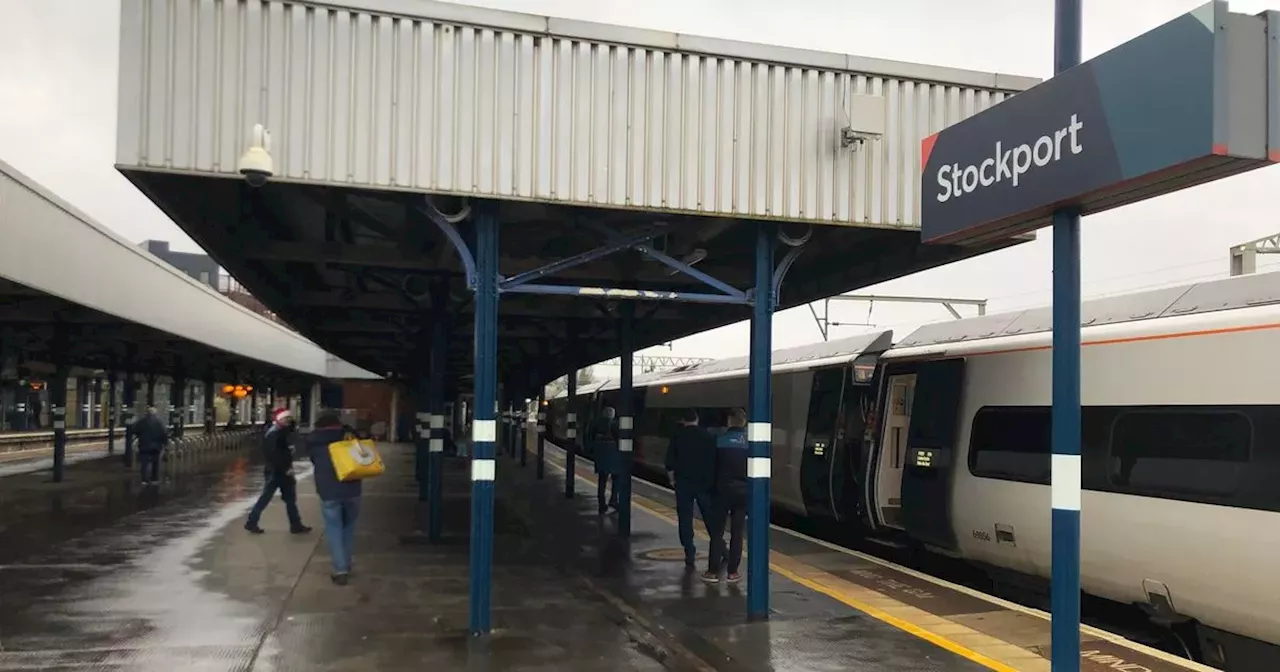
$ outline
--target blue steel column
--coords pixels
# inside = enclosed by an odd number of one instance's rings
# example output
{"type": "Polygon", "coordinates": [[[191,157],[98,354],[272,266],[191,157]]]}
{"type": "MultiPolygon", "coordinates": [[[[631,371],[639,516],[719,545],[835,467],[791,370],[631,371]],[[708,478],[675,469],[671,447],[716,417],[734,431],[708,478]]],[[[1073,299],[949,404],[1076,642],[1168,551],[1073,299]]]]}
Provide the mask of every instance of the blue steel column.
{"type": "MultiPolygon", "coordinates": [[[[204,382],[204,430],[207,435],[213,435],[216,431],[216,407],[215,402],[216,398],[215,381],[212,373],[210,373],[204,382]]],[[[310,424],[310,419],[304,414],[302,421],[305,424],[310,424]]],[[[305,414],[306,410],[305,405],[303,410],[305,414]]]]}
{"type": "MultiPolygon", "coordinates": [[[[430,376],[428,384],[429,432],[429,455],[427,469],[428,509],[428,537],[430,541],[437,541],[441,538],[442,522],[442,475],[444,451],[444,402],[445,372],[447,364],[447,347],[448,338],[446,317],[442,307],[437,313],[432,326],[430,358],[430,376]]],[[[433,300],[434,306],[441,306],[447,297],[447,290],[439,290],[433,300]]],[[[495,319],[492,326],[496,329],[496,298],[494,304],[495,319]]],[[[480,319],[477,314],[476,322],[478,328],[480,319]]],[[[477,348],[480,342],[477,330],[477,348]]],[[[494,274],[496,283],[496,267],[494,274]]]]}
{"type": "MultiPolygon", "coordinates": [[[[577,432],[577,370],[573,369],[568,373],[567,384],[566,414],[565,479],[565,497],[572,499],[575,494],[576,472],[577,432]]],[[[570,343],[570,353],[576,353],[576,346],[571,336],[570,343]]]]}
{"type": "Polygon", "coordinates": [[[618,412],[618,456],[620,471],[613,486],[618,492],[618,534],[624,538],[629,537],[631,532],[631,501],[634,413],[633,376],[634,324],[635,305],[631,302],[626,302],[620,305],[620,392],[620,400],[618,412]]]}
{"type": "Polygon", "coordinates": [[[476,229],[475,250],[477,273],[474,322],[475,340],[474,367],[474,418],[472,434],[472,510],[470,549],[470,630],[473,636],[487,635],[491,628],[491,570],[492,560],[496,425],[497,325],[498,299],[497,283],[498,265],[498,224],[491,204],[475,208],[476,229]]]}
{"type": "Polygon", "coordinates": [[[769,611],[769,534],[771,457],[771,332],[774,307],[773,282],[773,260],[776,241],[776,226],[768,222],[757,223],[755,270],[755,293],[750,335],[749,420],[747,429],[749,448],[748,471],[749,483],[747,609],[749,618],[767,618],[769,611]]]}
{"type": "Polygon", "coordinates": [[[118,412],[116,402],[116,388],[117,372],[111,371],[107,373],[107,396],[106,400],[107,418],[108,440],[108,456],[114,455],[116,432],[116,424],[118,416],[118,412]]]}
{"type": "MultiPolygon", "coordinates": [[[[1078,671],[1080,667],[1080,601],[1081,415],[1080,351],[1081,347],[1080,294],[1080,218],[1078,208],[1056,210],[1053,215],[1052,456],[1051,498],[1052,514],[1051,609],[1051,667],[1054,672],[1078,671]]],[[[1080,64],[1081,56],[1081,0],[1055,0],[1055,75],[1080,64]]]]}
{"type": "MultiPolygon", "coordinates": [[[[54,435],[54,445],[52,481],[60,484],[64,479],[64,472],[67,440],[66,429],[68,367],[60,362],[55,365],[54,377],[49,386],[49,393],[50,413],[54,435]]],[[[58,359],[66,355],[55,352],[54,359],[58,359]]]]}
{"type": "Polygon", "coordinates": [[[124,378],[124,386],[122,392],[122,421],[124,429],[124,447],[123,462],[126,467],[133,467],[133,430],[138,382],[135,374],[131,369],[126,371],[124,378]]]}

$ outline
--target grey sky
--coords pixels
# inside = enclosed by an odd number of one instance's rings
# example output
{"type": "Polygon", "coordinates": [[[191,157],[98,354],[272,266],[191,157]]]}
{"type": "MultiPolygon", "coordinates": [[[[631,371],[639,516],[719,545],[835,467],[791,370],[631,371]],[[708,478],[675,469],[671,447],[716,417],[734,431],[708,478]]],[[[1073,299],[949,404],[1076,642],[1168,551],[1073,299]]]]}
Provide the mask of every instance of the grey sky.
{"type": "MultiPolygon", "coordinates": [[[[0,0],[0,156],[131,240],[170,239],[177,249],[195,250],[188,238],[111,167],[114,159],[119,5],[113,0],[0,0]]],[[[1052,0],[646,0],[474,0],[467,4],[925,63],[1047,77],[1052,71],[1052,0]]],[[[1265,192],[1280,185],[1280,172],[1269,168],[1085,219],[1083,232],[1085,296],[1116,292],[1226,275],[1228,246],[1280,231],[1265,192]]],[[[1051,247],[1047,230],[1035,243],[863,290],[868,292],[989,298],[992,311],[1047,303],[1051,284],[1051,247]]],[[[1086,59],[1201,4],[1201,0],[1084,0],[1086,59]]],[[[676,346],[678,354],[709,356],[737,355],[746,352],[746,326],[735,325],[687,339],[676,346]]],[[[907,326],[948,317],[942,307],[876,305],[869,320],[883,326],[907,326]]],[[[778,314],[774,341],[781,347],[813,341],[820,335],[804,308],[778,314]]],[[[1231,10],[1252,13],[1280,6],[1280,0],[1233,0],[1231,10]]],[[[841,321],[867,321],[867,305],[855,304],[835,308],[841,321]]],[[[857,333],[848,327],[834,331],[836,336],[857,333]]]]}

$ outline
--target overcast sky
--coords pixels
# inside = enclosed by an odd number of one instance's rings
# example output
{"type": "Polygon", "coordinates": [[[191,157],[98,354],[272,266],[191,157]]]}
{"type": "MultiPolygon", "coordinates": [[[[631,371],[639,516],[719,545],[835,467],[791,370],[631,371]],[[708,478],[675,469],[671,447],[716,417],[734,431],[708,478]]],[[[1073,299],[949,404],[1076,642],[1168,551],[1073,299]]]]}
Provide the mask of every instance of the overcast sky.
{"type": "MultiPolygon", "coordinates": [[[[197,249],[184,234],[114,170],[119,4],[113,0],[0,0],[0,157],[131,240],[168,239],[179,249],[197,249]]],[[[1047,78],[1052,70],[1052,0],[576,0],[472,0],[469,4],[728,38],[1047,78]]],[[[1280,220],[1264,193],[1280,188],[1280,172],[1273,167],[1085,219],[1083,230],[1085,296],[1120,292],[1227,275],[1228,246],[1280,232],[1280,220]]],[[[1036,243],[861,290],[867,292],[990,299],[992,311],[1048,303],[1051,280],[1051,246],[1047,230],[1036,243]]],[[[1202,4],[1199,0],[1085,0],[1085,58],[1097,54],[1202,4]]],[[[867,304],[846,304],[835,309],[837,320],[903,328],[949,317],[942,307],[877,304],[869,313],[867,304]]],[[[742,355],[747,350],[746,325],[735,325],[677,342],[675,354],[698,356],[742,355]]],[[[806,308],[780,313],[775,321],[775,343],[781,348],[821,338],[806,308]]],[[[1263,0],[1233,0],[1231,10],[1253,14],[1269,7],[1263,0]]],[[[837,327],[832,336],[852,335],[860,329],[837,327]]]]}

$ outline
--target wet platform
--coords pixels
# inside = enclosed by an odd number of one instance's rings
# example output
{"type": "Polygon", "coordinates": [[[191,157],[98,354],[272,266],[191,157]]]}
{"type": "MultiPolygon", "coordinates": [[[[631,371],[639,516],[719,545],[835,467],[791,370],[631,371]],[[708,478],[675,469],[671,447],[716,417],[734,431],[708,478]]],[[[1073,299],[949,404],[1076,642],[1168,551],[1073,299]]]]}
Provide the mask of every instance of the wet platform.
{"type": "Polygon", "coordinates": [[[243,452],[174,463],[159,491],[142,489],[126,473],[96,473],[97,462],[71,466],[66,484],[33,483],[14,489],[27,475],[0,480],[0,492],[22,491],[25,495],[0,503],[0,670],[458,670],[569,671],[592,670],[1037,670],[1040,653],[987,635],[979,618],[961,630],[923,615],[891,586],[928,600],[927,591],[851,563],[844,554],[775,530],[770,621],[745,621],[745,585],[705,585],[683,565],[669,507],[659,489],[638,484],[632,538],[624,543],[614,532],[615,517],[595,513],[594,488],[584,481],[575,500],[564,499],[562,473],[549,465],[546,481],[535,481],[533,468],[500,458],[495,523],[493,634],[485,641],[467,636],[469,489],[466,459],[446,461],[443,541],[436,544],[408,543],[418,510],[408,446],[384,446],[390,472],[368,484],[357,537],[353,580],[345,588],[331,584],[318,503],[304,468],[299,489],[303,518],[317,529],[307,536],[288,535],[283,507],[275,501],[262,520],[269,533],[252,537],[240,527],[261,482],[261,469],[243,452]]]}
{"type": "MultiPolygon", "coordinates": [[[[793,627],[810,633],[802,649],[790,654],[798,666],[784,662],[772,668],[753,664],[750,649],[740,651],[742,667],[733,669],[821,670],[830,669],[964,669],[948,661],[931,667],[921,662],[914,667],[900,655],[901,666],[859,667],[861,646],[854,633],[842,631],[841,612],[832,613],[829,604],[834,601],[863,619],[872,618],[895,632],[894,647],[903,635],[931,644],[983,669],[1024,672],[1050,671],[1051,636],[1049,615],[877,558],[773,525],[770,536],[773,614],[765,632],[745,633],[758,625],[718,628],[697,622],[691,623],[714,653],[737,654],[742,641],[774,640],[793,627]],[[817,607],[791,614],[791,606],[801,597],[817,607]],[[841,642],[834,646],[822,642],[828,636],[841,642]]],[[[1187,672],[1214,672],[1210,668],[1092,627],[1081,627],[1081,672],[1187,672]]],[[[672,531],[676,520],[674,495],[669,489],[637,478],[633,482],[633,529],[649,529],[656,518],[672,531]]],[[[576,466],[579,497],[595,501],[596,483],[591,462],[579,456],[576,466]]],[[[547,442],[548,476],[564,477],[564,451],[547,442]]],[[[692,613],[679,606],[678,614],[692,613]]]]}

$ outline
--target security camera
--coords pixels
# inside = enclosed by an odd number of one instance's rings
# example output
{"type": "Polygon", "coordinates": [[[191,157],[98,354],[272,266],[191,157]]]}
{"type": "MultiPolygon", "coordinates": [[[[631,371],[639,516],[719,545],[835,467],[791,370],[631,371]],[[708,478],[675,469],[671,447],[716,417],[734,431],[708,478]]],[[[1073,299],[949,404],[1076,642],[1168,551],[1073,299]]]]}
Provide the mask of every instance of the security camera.
{"type": "Polygon", "coordinates": [[[253,141],[249,148],[241,155],[237,165],[238,171],[251,187],[258,188],[266,184],[274,174],[273,160],[270,153],[270,132],[264,129],[263,124],[255,124],[253,131],[253,141]]]}

